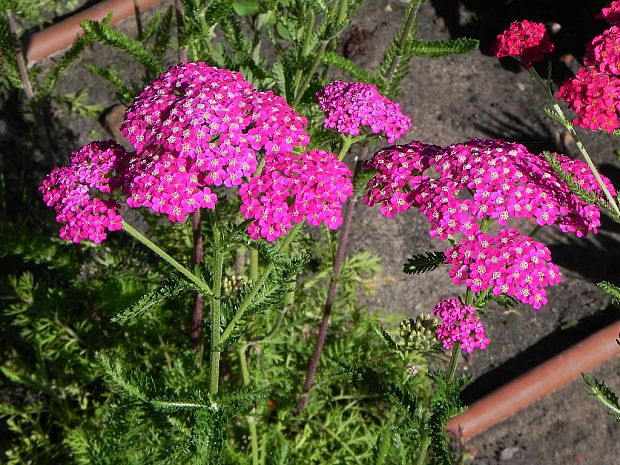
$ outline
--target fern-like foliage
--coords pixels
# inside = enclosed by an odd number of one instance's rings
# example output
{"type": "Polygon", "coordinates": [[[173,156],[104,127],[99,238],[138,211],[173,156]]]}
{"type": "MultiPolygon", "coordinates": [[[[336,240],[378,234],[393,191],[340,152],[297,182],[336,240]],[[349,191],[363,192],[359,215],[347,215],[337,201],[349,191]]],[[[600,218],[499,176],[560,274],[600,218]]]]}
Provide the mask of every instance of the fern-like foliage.
{"type": "Polygon", "coordinates": [[[620,221],[620,219],[611,206],[596,193],[583,189],[575,180],[573,175],[563,170],[560,163],[554,155],[548,151],[544,151],[542,155],[549,163],[554,172],[565,182],[570,189],[572,193],[585,202],[599,207],[606,210],[616,221],[620,221]]]}
{"type": "Polygon", "coordinates": [[[103,68],[90,64],[86,64],[85,68],[93,74],[98,76],[112,84],[115,87],[117,96],[121,103],[128,105],[136,94],[136,91],[131,89],[127,86],[125,84],[117,71],[112,68],[103,68]]]}
{"type": "Polygon", "coordinates": [[[443,252],[439,251],[422,253],[413,255],[403,266],[403,272],[412,275],[424,273],[435,269],[445,262],[445,256],[443,252]]]}
{"type": "Polygon", "coordinates": [[[595,397],[608,409],[609,414],[615,418],[620,423],[620,402],[616,393],[608,386],[603,382],[596,379],[585,373],[582,373],[582,377],[587,385],[586,392],[595,397]]]}
{"type": "Polygon", "coordinates": [[[142,296],[138,302],[115,316],[112,320],[122,324],[138,319],[143,315],[168,300],[177,296],[182,292],[189,291],[199,291],[195,285],[177,274],[171,274],[168,278],[166,284],[142,296]]]}
{"type": "Polygon", "coordinates": [[[435,372],[431,375],[435,383],[435,393],[430,403],[431,413],[430,420],[428,426],[428,433],[431,440],[430,444],[432,453],[431,460],[431,465],[453,465],[454,453],[450,450],[446,431],[446,426],[449,419],[465,411],[461,404],[459,396],[462,390],[469,382],[471,378],[467,376],[459,378],[453,381],[449,380],[443,372],[435,372]]]}
{"type": "Polygon", "coordinates": [[[606,281],[601,282],[597,283],[597,286],[604,290],[608,294],[612,297],[612,304],[620,309],[620,287],[606,281]]]}
{"type": "Polygon", "coordinates": [[[378,84],[378,77],[373,72],[363,69],[348,59],[334,52],[326,52],[321,58],[322,62],[327,65],[333,65],[350,75],[355,81],[373,84],[378,84]]]}
{"type": "Polygon", "coordinates": [[[89,21],[84,21],[80,23],[85,33],[99,42],[115,48],[128,54],[144,67],[147,73],[147,80],[156,76],[162,71],[162,66],[155,56],[145,49],[141,42],[112,28],[109,24],[109,20],[107,17],[103,22],[89,21]]]}
{"type": "Polygon", "coordinates": [[[458,38],[456,39],[445,40],[427,41],[416,40],[411,43],[411,51],[415,56],[438,57],[442,57],[460,54],[464,54],[469,53],[475,50],[479,47],[479,41],[475,39],[465,38],[458,38]]]}

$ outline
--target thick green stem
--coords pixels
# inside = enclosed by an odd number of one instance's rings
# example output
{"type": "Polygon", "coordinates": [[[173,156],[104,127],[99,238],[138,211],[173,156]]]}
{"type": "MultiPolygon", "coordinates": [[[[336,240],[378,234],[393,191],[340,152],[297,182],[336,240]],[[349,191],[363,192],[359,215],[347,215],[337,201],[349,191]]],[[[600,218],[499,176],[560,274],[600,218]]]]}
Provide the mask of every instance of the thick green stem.
{"type": "Polygon", "coordinates": [[[306,75],[295,95],[292,106],[296,106],[300,102],[312,79],[320,63],[327,46],[328,42],[324,40],[321,42],[319,47],[315,54],[315,58],[309,71],[306,75]]]}
{"type": "Polygon", "coordinates": [[[201,279],[195,275],[185,267],[182,265],[149,239],[126,222],[123,220],[123,230],[154,252],[160,257],[188,279],[195,284],[206,294],[211,294],[211,288],[201,279]]]}
{"type": "MultiPolygon", "coordinates": [[[[236,326],[259,293],[271,273],[275,268],[274,264],[270,263],[263,271],[257,279],[257,280],[252,283],[253,287],[250,293],[239,306],[236,313],[226,327],[219,340],[220,344],[224,344],[234,330],[236,326]]],[[[278,249],[278,252],[288,246],[302,227],[304,223],[304,220],[296,225],[285,237],[282,241],[278,249]]]]}
{"type": "MultiPolygon", "coordinates": [[[[256,425],[256,421],[253,415],[254,411],[246,417],[250,432],[251,443],[252,465],[259,465],[259,450],[258,437],[256,425]]],[[[238,349],[238,354],[242,376],[243,383],[246,387],[250,385],[250,376],[247,361],[246,351],[248,345],[244,345],[238,349]]]]}
{"type": "Polygon", "coordinates": [[[558,117],[559,121],[571,135],[575,143],[586,163],[590,169],[616,216],[620,217],[620,209],[615,199],[602,179],[598,171],[584,145],[574,128],[573,124],[567,119],[557,101],[551,91],[548,82],[542,78],[533,67],[528,70],[536,81],[542,88],[551,106],[558,117]]]}
{"type": "MultiPolygon", "coordinates": [[[[310,11],[310,18],[308,22],[308,26],[306,30],[306,34],[304,38],[304,43],[302,51],[302,56],[304,57],[308,56],[310,52],[311,40],[312,36],[314,32],[315,20],[315,15],[313,11],[310,11]]],[[[294,95],[296,95],[303,75],[303,70],[300,68],[295,71],[295,73],[293,85],[294,95]]]]}
{"type": "Polygon", "coordinates": [[[408,15],[405,22],[399,42],[399,54],[393,58],[386,74],[386,81],[390,82],[402,58],[402,50],[407,43],[408,40],[416,20],[419,9],[424,0],[413,0],[416,4],[411,5],[408,10],[408,15]]]}

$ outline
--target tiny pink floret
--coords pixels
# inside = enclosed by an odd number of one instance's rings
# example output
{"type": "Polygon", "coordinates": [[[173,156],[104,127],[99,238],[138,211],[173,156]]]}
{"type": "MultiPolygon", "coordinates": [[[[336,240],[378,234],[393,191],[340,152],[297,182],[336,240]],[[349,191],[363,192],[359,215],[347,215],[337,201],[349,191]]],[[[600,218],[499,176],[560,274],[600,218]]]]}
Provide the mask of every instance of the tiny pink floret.
{"type": "Polygon", "coordinates": [[[544,24],[526,20],[513,22],[503,33],[498,35],[495,43],[492,47],[492,52],[499,58],[510,56],[519,58],[521,64],[526,68],[531,68],[534,63],[542,60],[545,54],[554,50],[554,46],[551,42],[544,24]]]}
{"type": "Polygon", "coordinates": [[[487,335],[484,327],[478,316],[474,307],[470,305],[466,305],[455,298],[449,298],[438,303],[433,310],[433,314],[441,317],[442,323],[436,330],[436,335],[445,350],[451,350],[455,343],[460,343],[460,349],[470,354],[475,349],[484,349],[489,345],[490,341],[487,335]]]}

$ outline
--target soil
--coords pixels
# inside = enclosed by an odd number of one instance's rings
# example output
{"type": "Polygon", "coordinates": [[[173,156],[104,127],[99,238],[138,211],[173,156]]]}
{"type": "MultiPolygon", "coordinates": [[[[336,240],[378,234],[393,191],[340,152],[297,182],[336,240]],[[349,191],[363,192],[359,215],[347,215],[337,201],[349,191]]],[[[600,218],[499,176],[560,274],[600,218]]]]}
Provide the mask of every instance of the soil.
{"type": "MultiPolygon", "coordinates": [[[[465,35],[481,39],[481,50],[468,55],[437,59],[416,58],[398,101],[413,120],[412,130],[401,141],[417,140],[444,145],[476,138],[500,138],[523,143],[533,151],[552,150],[576,156],[575,148],[558,125],[544,116],[541,93],[529,76],[508,62],[500,61],[485,52],[494,37],[512,20],[527,18],[547,22],[557,33],[553,38],[558,50],[553,54],[554,78],[560,80],[578,68],[585,43],[606,26],[592,19],[604,2],[582,2],[576,7],[559,0],[517,0],[473,1],[434,0],[420,8],[419,35],[425,39],[443,39],[465,35]]],[[[549,304],[538,312],[521,305],[508,312],[495,307],[483,317],[493,344],[461,361],[460,367],[474,375],[474,381],[462,395],[467,404],[620,317],[620,312],[610,307],[609,298],[594,284],[602,279],[620,283],[619,253],[620,226],[605,219],[599,234],[583,240],[544,230],[538,238],[550,246],[555,263],[561,266],[564,281],[550,291],[549,304]]],[[[607,415],[603,408],[585,393],[584,384],[579,379],[463,445],[468,462],[481,465],[504,464],[572,464],[611,465],[620,458],[620,425],[607,415]]],[[[358,202],[349,253],[368,249],[381,257],[384,269],[382,284],[368,302],[371,309],[413,316],[431,310],[437,301],[457,292],[442,268],[420,276],[405,276],[401,271],[403,262],[414,253],[443,249],[442,244],[429,238],[427,225],[420,215],[404,214],[389,220],[358,202]]],[[[342,48],[352,60],[369,67],[376,67],[406,8],[404,0],[369,0],[359,12],[342,48]]],[[[55,113],[54,125],[67,147],[73,149],[91,140],[92,136],[109,137],[100,123],[82,119],[76,128],[74,117],[65,112],[55,113]]],[[[62,92],[74,92],[88,86],[91,102],[101,102],[111,109],[116,102],[112,88],[76,64],[72,73],[60,83],[62,92]]],[[[581,131],[588,148],[603,172],[619,186],[620,170],[613,152],[620,144],[613,137],[581,131]]],[[[105,47],[93,46],[80,61],[104,66],[113,61],[129,75],[137,76],[138,68],[129,60],[105,47]]],[[[20,147],[12,114],[0,113],[0,138],[2,150],[20,147]]],[[[620,391],[620,358],[616,358],[592,373],[620,391]]],[[[119,28],[133,30],[134,20],[126,20],[119,28]]]]}

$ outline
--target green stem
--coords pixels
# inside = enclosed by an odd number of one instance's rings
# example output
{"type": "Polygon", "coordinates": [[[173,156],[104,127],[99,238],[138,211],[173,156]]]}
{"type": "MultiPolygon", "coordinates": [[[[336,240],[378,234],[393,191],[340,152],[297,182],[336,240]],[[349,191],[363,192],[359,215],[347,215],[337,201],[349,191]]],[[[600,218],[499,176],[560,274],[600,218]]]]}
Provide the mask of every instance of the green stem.
{"type": "Polygon", "coordinates": [[[165,261],[196,285],[206,294],[211,294],[211,288],[202,280],[173,258],[162,249],[141,233],[123,220],[123,230],[154,252],[165,261]]]}
{"type": "MultiPolygon", "coordinates": [[[[304,38],[304,43],[302,51],[302,56],[305,57],[309,55],[312,35],[314,33],[315,19],[315,15],[313,11],[311,11],[307,29],[306,30],[306,34],[304,38]]],[[[300,84],[303,73],[302,69],[298,68],[295,72],[293,87],[294,95],[296,95],[300,84]]]]}
{"type": "Polygon", "coordinates": [[[383,430],[380,444],[378,454],[376,465],[384,465],[389,449],[390,441],[390,430],[395,420],[395,414],[393,410],[391,410],[387,422],[383,430]]]}
{"type": "Polygon", "coordinates": [[[423,465],[425,461],[427,453],[429,447],[431,442],[431,438],[429,437],[424,437],[421,444],[420,448],[420,452],[417,459],[416,464],[417,465],[423,465]]]}
{"type": "Polygon", "coordinates": [[[323,40],[315,54],[315,58],[309,71],[306,75],[301,85],[294,98],[292,106],[295,107],[300,101],[308,87],[321,61],[322,57],[325,52],[328,42],[328,41],[323,40]]]}
{"type": "Polygon", "coordinates": [[[210,378],[209,393],[214,396],[218,393],[219,387],[219,378],[221,351],[220,342],[221,320],[220,307],[224,254],[222,247],[219,226],[214,212],[212,212],[215,249],[214,264],[213,275],[213,292],[210,300],[211,314],[211,330],[210,353],[210,378]]]}
{"type": "Polygon", "coordinates": [[[607,200],[617,216],[620,217],[620,209],[616,201],[600,176],[598,171],[579,136],[576,132],[572,123],[567,119],[557,101],[551,91],[548,82],[542,78],[533,67],[528,70],[536,81],[542,88],[551,106],[558,117],[562,124],[572,136],[583,158],[590,169],[607,200]]]}
{"type": "Polygon", "coordinates": [[[405,21],[402,34],[399,41],[399,52],[392,60],[386,74],[386,81],[390,82],[402,58],[402,51],[407,43],[416,19],[420,7],[424,0],[412,0],[416,2],[408,8],[408,15],[405,21]]]}
{"type": "MultiPolygon", "coordinates": [[[[238,322],[240,321],[246,311],[257,296],[260,290],[267,280],[272,271],[276,268],[273,263],[269,263],[262,273],[253,284],[252,290],[239,306],[236,312],[222,334],[219,340],[220,344],[224,344],[230,336],[238,322]]],[[[302,227],[305,222],[304,220],[294,226],[292,230],[285,236],[277,251],[281,251],[291,243],[295,236],[302,227]]]]}
{"type": "MultiPolygon", "coordinates": [[[[250,431],[251,443],[252,465],[259,465],[259,452],[258,437],[255,419],[253,415],[254,411],[246,417],[250,431]]],[[[250,377],[246,355],[247,345],[243,345],[238,349],[238,353],[243,383],[246,387],[250,385],[250,377]]]]}
{"type": "Polygon", "coordinates": [[[542,229],[542,226],[541,226],[537,224],[537,225],[532,228],[528,235],[529,237],[534,238],[537,233],[542,229]]]}
{"type": "Polygon", "coordinates": [[[255,282],[257,280],[259,271],[259,252],[255,249],[250,249],[250,263],[249,267],[250,271],[249,272],[250,276],[249,277],[251,282],[255,282]]]}
{"type": "Polygon", "coordinates": [[[460,343],[458,342],[453,345],[450,361],[448,366],[447,373],[446,371],[448,381],[452,381],[456,372],[457,364],[460,354],[460,343]]]}
{"type": "Polygon", "coordinates": [[[343,143],[340,151],[337,158],[341,161],[343,160],[350,149],[352,145],[364,139],[367,136],[363,135],[354,137],[346,135],[342,136],[343,143]]]}

